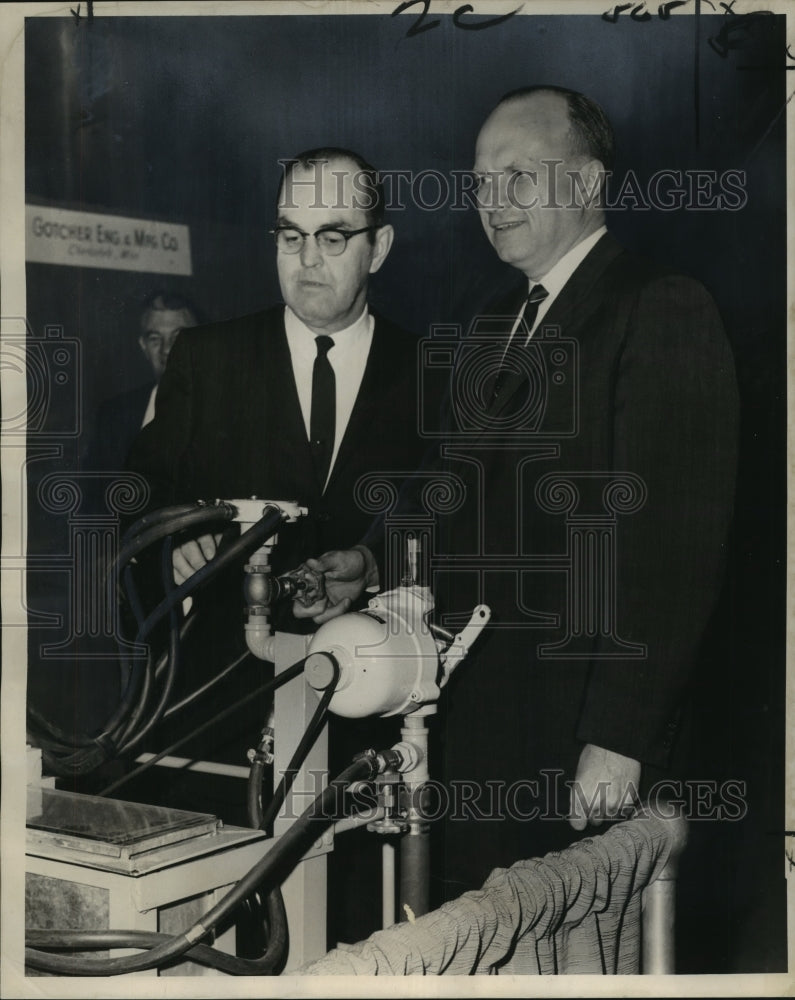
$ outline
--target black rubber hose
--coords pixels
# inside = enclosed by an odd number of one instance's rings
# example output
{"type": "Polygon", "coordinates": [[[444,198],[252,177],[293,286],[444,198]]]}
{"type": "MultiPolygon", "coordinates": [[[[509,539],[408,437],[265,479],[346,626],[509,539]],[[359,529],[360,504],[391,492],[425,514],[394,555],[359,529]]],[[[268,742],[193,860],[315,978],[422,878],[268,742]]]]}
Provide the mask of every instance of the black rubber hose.
{"type": "Polygon", "coordinates": [[[112,754],[98,742],[94,750],[84,750],[67,757],[56,755],[51,751],[42,746],[42,761],[46,771],[55,776],[64,777],[76,777],[90,772],[103,764],[112,754]]]}
{"type": "MultiPolygon", "coordinates": [[[[148,732],[158,724],[165,711],[178,674],[180,659],[180,622],[181,609],[176,606],[170,612],[169,643],[167,653],[167,672],[159,700],[154,710],[142,726],[141,723],[149,698],[148,690],[143,693],[122,734],[117,741],[119,755],[129,753],[133,747],[139,744],[148,732]]],[[[164,588],[167,593],[174,589],[172,564],[173,540],[169,535],[164,541],[161,556],[161,570],[164,588]]],[[[150,655],[147,666],[147,681],[150,677],[153,685],[157,674],[150,655]]]]}
{"type": "Polygon", "coordinates": [[[303,659],[280,673],[275,677],[247,694],[232,705],[228,707],[145,762],[96,794],[100,796],[105,796],[141,774],[156,764],[164,757],[179,749],[183,744],[200,735],[206,730],[230,715],[258,696],[273,690],[302,673],[304,668],[303,659]]]}
{"type": "Polygon", "coordinates": [[[65,746],[60,748],[61,756],[55,758],[53,745],[45,746],[46,741],[42,741],[42,760],[58,776],[72,776],[82,774],[94,769],[112,756],[117,756],[121,751],[121,744],[125,731],[129,731],[132,724],[137,724],[145,709],[154,680],[154,665],[149,655],[142,676],[130,677],[130,689],[126,692],[121,705],[115,711],[113,719],[120,717],[113,728],[107,725],[101,734],[81,749],[65,746]],[[132,711],[125,724],[121,711],[122,706],[126,714],[132,711]]]}
{"type": "MultiPolygon", "coordinates": [[[[132,564],[128,563],[124,568],[122,576],[122,588],[139,629],[145,617],[145,611],[136,585],[132,568],[132,564]]],[[[118,600],[118,586],[115,580],[109,600],[118,600]]],[[[106,578],[106,585],[110,586],[109,582],[109,578],[106,578]]]]}
{"type": "MultiPolygon", "coordinates": [[[[213,677],[203,685],[193,691],[179,702],[169,707],[164,714],[165,719],[180,711],[204,695],[238,667],[253,654],[248,650],[244,650],[241,654],[223,668],[213,677]]],[[[187,621],[193,620],[191,616],[187,621]]]]}
{"type": "MultiPolygon", "coordinates": [[[[144,641],[152,629],[167,615],[171,615],[184,598],[192,594],[210,578],[243,555],[255,549],[273,534],[274,530],[286,517],[279,507],[267,506],[261,520],[178,587],[169,590],[168,595],[148,617],[139,632],[136,641],[144,641]]],[[[225,712],[213,718],[177,743],[174,748],[211,726],[230,711],[242,706],[263,690],[267,689],[268,684],[242,699],[225,712]]],[[[98,794],[105,795],[158,761],[170,750],[162,752],[98,794]]],[[[144,684],[148,683],[150,674],[148,661],[144,684]]],[[[139,704],[143,703],[143,694],[139,704]]],[[[130,749],[128,744],[123,749],[130,749]]]]}
{"type": "MultiPolygon", "coordinates": [[[[252,760],[247,783],[247,815],[250,827],[260,830],[263,816],[262,807],[262,787],[265,769],[268,763],[266,755],[272,749],[274,741],[275,711],[275,704],[272,704],[266,720],[266,724],[261,733],[260,740],[252,760]]],[[[270,753],[270,763],[274,756],[270,753]]]]}
{"type": "MultiPolygon", "coordinates": [[[[199,618],[196,615],[190,614],[182,620],[179,632],[179,639],[182,644],[192,630],[199,618]]],[[[157,664],[155,673],[158,679],[163,671],[168,665],[168,655],[165,651],[160,657],[157,664]]]]}
{"type": "Polygon", "coordinates": [[[58,974],[96,976],[120,975],[154,968],[184,955],[212,930],[223,923],[236,908],[259,887],[269,890],[281,883],[285,874],[295,865],[324,830],[343,815],[342,803],[345,789],[353,781],[373,779],[377,768],[374,757],[359,757],[320,793],[309,807],[235,887],[206,914],[184,932],[161,944],[156,945],[146,954],[105,959],[88,959],[72,956],[60,956],[25,947],[26,966],[58,974]]]}
{"type": "Polygon", "coordinates": [[[121,754],[123,745],[128,738],[128,734],[132,735],[145,714],[155,682],[155,668],[150,651],[147,657],[145,666],[143,670],[143,682],[138,685],[137,699],[134,704],[130,704],[130,710],[126,719],[121,721],[109,734],[117,748],[117,753],[121,754]]]}
{"type": "Polygon", "coordinates": [[[284,521],[286,515],[277,507],[266,507],[267,513],[251,528],[242,534],[223,551],[218,553],[212,560],[195,572],[192,576],[177,587],[153,610],[145,620],[138,634],[138,641],[144,641],[157,624],[170,612],[171,608],[196,591],[211,577],[242,556],[257,548],[274,533],[275,529],[284,521]]]}
{"type": "MultiPolygon", "coordinates": [[[[67,733],[45,718],[32,704],[28,703],[27,709],[28,719],[28,730],[34,738],[37,745],[53,753],[58,752],[62,755],[73,753],[81,748],[97,749],[96,737],[81,733],[67,733]]],[[[224,669],[216,678],[175,706],[168,709],[166,716],[178,710],[225,676],[249,654],[246,653],[224,669]]],[[[184,621],[180,631],[180,641],[183,641],[195,623],[196,618],[192,616],[184,621]]],[[[156,677],[168,661],[168,654],[164,653],[159,659],[156,669],[156,677]]]]}
{"type": "MultiPolygon", "coordinates": [[[[88,739],[83,753],[75,752],[69,757],[55,758],[55,746],[42,747],[43,758],[48,768],[58,775],[67,776],[84,773],[93,769],[118,752],[117,741],[129,739],[125,734],[133,735],[130,723],[119,729],[135,702],[136,725],[142,709],[148,699],[152,681],[152,665],[150,657],[142,674],[140,667],[134,672],[120,704],[106,724],[99,740],[88,739]]],[[[136,641],[143,642],[153,628],[183,600],[221,569],[269,537],[285,517],[278,507],[266,506],[262,519],[219,555],[168,595],[148,618],[140,629],[136,641]]],[[[153,542],[192,525],[222,518],[229,519],[234,515],[234,508],[228,505],[200,506],[191,505],[186,513],[182,513],[183,508],[176,508],[177,514],[162,518],[159,523],[137,535],[120,552],[108,574],[117,573],[124,564],[153,542]]],[[[68,752],[74,747],[64,747],[63,751],[68,752]]]]}
{"type": "Polygon", "coordinates": [[[131,539],[150,527],[161,524],[176,517],[181,516],[206,505],[195,501],[156,509],[144,515],[127,528],[122,538],[122,546],[131,539]]]}
{"type": "Polygon", "coordinates": [[[46,735],[42,737],[42,742],[51,748],[62,748],[64,752],[77,749],[79,747],[89,747],[94,745],[94,739],[90,736],[80,733],[68,733],[44,717],[29,701],[27,711],[29,727],[38,740],[39,734],[35,732],[35,727],[39,727],[46,735]]]}
{"type": "Polygon", "coordinates": [[[265,759],[260,748],[262,744],[261,742],[255,753],[248,772],[248,779],[246,783],[246,814],[248,818],[248,825],[255,830],[262,830],[262,783],[265,776],[265,759]]]}
{"type": "MultiPolygon", "coordinates": [[[[106,574],[106,579],[111,599],[121,602],[118,574],[123,569],[123,583],[121,588],[126,596],[135,619],[138,633],[134,644],[141,644],[141,627],[145,618],[145,612],[139,595],[130,563],[133,557],[128,556],[130,545],[140,545],[143,537],[146,548],[162,537],[170,544],[172,535],[185,527],[185,516],[192,515],[202,524],[206,520],[229,519],[233,512],[231,507],[208,506],[196,504],[186,504],[166,509],[140,519],[125,535],[130,541],[125,544],[106,574]],[[141,534],[145,527],[147,534],[141,534]]],[[[129,726],[118,728],[127,717],[136,698],[140,707],[143,695],[148,696],[148,689],[141,693],[142,669],[140,663],[131,663],[128,683],[119,705],[104,727],[106,733],[117,743],[123,743],[134,730],[129,726]]],[[[125,657],[124,662],[128,664],[129,658],[125,657]]],[[[146,673],[143,681],[146,685],[146,673]]]]}
{"type": "Polygon", "coordinates": [[[197,506],[185,513],[165,519],[160,523],[148,528],[132,537],[124,543],[108,571],[108,575],[114,578],[123,567],[153,543],[170,534],[216,520],[232,520],[235,515],[234,507],[227,503],[197,506]]]}
{"type": "MultiPolygon", "coordinates": [[[[262,956],[256,959],[245,959],[227,954],[207,945],[196,945],[183,954],[182,958],[198,962],[232,975],[274,975],[285,960],[288,941],[287,917],[281,892],[275,889],[266,899],[268,914],[268,944],[262,956]]],[[[119,930],[91,931],[68,931],[32,930],[26,932],[27,941],[32,948],[38,949],[79,950],[103,950],[119,948],[134,948],[149,949],[166,944],[172,939],[170,935],[154,932],[119,930]]]]}
{"type": "Polygon", "coordinates": [[[129,754],[160,722],[164,717],[175,685],[180,663],[180,647],[182,634],[178,621],[171,627],[169,649],[166,655],[168,668],[163,687],[154,710],[143,725],[134,732],[130,726],[130,736],[125,735],[119,745],[118,756],[129,754]]]}
{"type": "MultiPolygon", "coordinates": [[[[199,507],[183,515],[163,519],[162,523],[147,529],[126,546],[117,558],[115,565],[121,566],[125,560],[129,562],[129,552],[144,539],[148,539],[147,546],[165,535],[167,543],[162,554],[163,561],[162,572],[167,596],[139,627],[135,643],[143,643],[157,624],[168,615],[172,615],[184,598],[192,594],[210,578],[258,542],[262,535],[269,538],[273,527],[283,521],[284,515],[278,507],[267,506],[261,520],[227,549],[178,587],[174,587],[169,563],[172,549],[172,535],[188,526],[210,520],[229,519],[234,516],[234,508],[226,504],[199,507]],[[248,537],[253,534],[253,540],[248,537]]],[[[143,688],[140,692],[131,720],[120,733],[113,729],[130,709],[132,698],[128,692],[106,729],[114,743],[121,743],[120,753],[139,743],[135,732],[148,700],[154,675],[149,657],[143,678],[143,688]]],[[[134,686],[140,687],[140,679],[134,686]]]]}
{"type": "Polygon", "coordinates": [[[286,875],[328,826],[344,816],[342,805],[344,792],[351,782],[373,778],[377,769],[374,759],[369,757],[360,757],[350,765],[320,793],[310,805],[278,840],[271,849],[238,884],[230,894],[223,899],[198,923],[215,925],[226,918],[237,905],[259,887],[269,889],[276,884],[281,884],[280,874],[286,875]]]}
{"type": "Polygon", "coordinates": [[[264,758],[257,754],[251,764],[247,781],[247,816],[251,827],[255,829],[262,829],[262,819],[261,790],[266,766],[264,758]]]}
{"type": "MultiPolygon", "coordinates": [[[[233,514],[232,509],[204,506],[200,506],[194,503],[167,508],[145,516],[135,523],[127,532],[124,538],[139,536],[142,530],[157,527],[161,532],[152,541],[181,529],[186,515],[200,514],[199,524],[204,520],[224,518],[229,519],[233,514]]],[[[50,736],[49,745],[52,750],[59,741],[66,752],[81,746],[94,749],[96,745],[95,738],[84,734],[67,734],[56,726],[48,722],[41,714],[31,707],[28,712],[38,726],[49,732],[50,736]]],[[[127,712],[125,708],[121,712],[117,709],[102,729],[106,733],[113,731],[127,712]]],[[[123,553],[128,550],[125,545],[106,574],[109,578],[114,567],[121,568],[123,553]]],[[[141,545],[140,538],[136,537],[133,555],[123,560],[125,564],[136,554],[152,542],[141,545]]]]}
{"type": "MultiPolygon", "coordinates": [[[[142,610],[132,576],[126,573],[130,561],[143,550],[162,538],[170,539],[173,534],[192,526],[216,520],[230,520],[234,515],[234,508],[228,504],[195,505],[177,507],[163,512],[166,516],[159,519],[157,523],[136,534],[122,548],[108,571],[107,578],[113,581],[114,593],[118,593],[117,577],[121,570],[125,569],[125,579],[127,586],[132,588],[128,592],[138,627],[135,644],[143,644],[152,628],[145,630],[142,610]]],[[[129,683],[120,703],[110,720],[105,724],[105,731],[114,742],[123,742],[133,730],[128,725],[118,730],[130,712],[140,717],[140,710],[148,698],[151,682],[149,671],[151,664],[148,658],[147,666],[143,672],[143,690],[141,690],[142,672],[140,664],[133,664],[129,683]],[[132,708],[133,703],[137,703],[137,708],[132,708]]]]}
{"type": "Polygon", "coordinates": [[[259,825],[260,829],[270,832],[273,823],[307,755],[316,741],[325,721],[328,705],[335,691],[339,678],[339,667],[335,659],[331,658],[333,669],[333,680],[324,691],[314,715],[305,730],[270,802],[264,811],[259,825]]]}

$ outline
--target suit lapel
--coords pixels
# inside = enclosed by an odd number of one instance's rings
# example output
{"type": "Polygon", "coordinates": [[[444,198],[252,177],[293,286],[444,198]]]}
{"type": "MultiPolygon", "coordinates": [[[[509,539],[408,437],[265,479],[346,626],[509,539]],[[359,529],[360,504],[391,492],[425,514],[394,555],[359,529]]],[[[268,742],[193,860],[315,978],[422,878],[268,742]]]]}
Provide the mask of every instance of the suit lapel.
{"type": "MultiPolygon", "coordinates": [[[[608,267],[617,256],[624,252],[622,246],[608,233],[601,238],[574,272],[541,321],[540,329],[547,327],[558,327],[564,336],[570,336],[575,326],[579,329],[587,315],[589,303],[595,302],[595,289],[608,267]]],[[[526,388],[527,380],[520,375],[512,375],[507,378],[499,396],[489,411],[489,415],[497,420],[504,412],[517,392],[526,388]]]]}
{"type": "Polygon", "coordinates": [[[623,248],[608,232],[597,243],[575,271],[558,296],[553,302],[543,320],[541,326],[559,326],[564,331],[571,326],[572,322],[579,319],[582,311],[588,301],[595,299],[595,289],[609,266],[617,256],[624,252],[623,248]]]}
{"type": "MultiPolygon", "coordinates": [[[[314,470],[296,385],[284,324],[284,310],[282,306],[266,328],[265,347],[260,364],[255,369],[262,373],[264,390],[261,394],[264,404],[268,440],[256,442],[257,435],[253,434],[256,447],[274,455],[273,473],[277,481],[287,480],[300,484],[314,484],[314,470]]],[[[296,499],[293,497],[278,497],[272,499],[296,499]]],[[[310,497],[298,497],[303,500],[310,497]]]]}

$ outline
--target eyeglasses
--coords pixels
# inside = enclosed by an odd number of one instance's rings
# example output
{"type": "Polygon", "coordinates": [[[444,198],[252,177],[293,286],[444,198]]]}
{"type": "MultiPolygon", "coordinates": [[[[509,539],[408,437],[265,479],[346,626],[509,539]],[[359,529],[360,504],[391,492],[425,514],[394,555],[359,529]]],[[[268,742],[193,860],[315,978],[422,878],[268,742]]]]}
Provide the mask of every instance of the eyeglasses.
{"type": "Polygon", "coordinates": [[[322,228],[310,234],[294,227],[277,227],[269,232],[274,235],[277,248],[280,252],[287,254],[296,254],[301,251],[308,236],[313,237],[320,252],[327,256],[339,256],[344,252],[350,239],[354,236],[380,228],[379,226],[369,226],[354,230],[347,230],[331,228],[322,228]]]}

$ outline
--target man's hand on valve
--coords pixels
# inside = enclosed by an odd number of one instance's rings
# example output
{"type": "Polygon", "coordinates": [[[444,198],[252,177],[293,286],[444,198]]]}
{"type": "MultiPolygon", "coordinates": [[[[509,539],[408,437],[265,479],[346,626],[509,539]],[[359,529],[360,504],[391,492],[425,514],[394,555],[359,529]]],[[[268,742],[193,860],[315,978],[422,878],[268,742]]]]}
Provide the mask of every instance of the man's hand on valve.
{"type": "Polygon", "coordinates": [[[365,546],[358,546],[351,549],[330,551],[315,559],[308,559],[304,565],[311,571],[323,573],[325,584],[325,594],[321,599],[307,607],[298,600],[293,601],[293,612],[296,618],[312,618],[315,623],[320,624],[347,612],[355,601],[366,589],[377,587],[379,580],[378,569],[372,554],[365,546]]]}
{"type": "Polygon", "coordinates": [[[581,753],[574,782],[571,789],[571,803],[569,821],[574,830],[583,831],[588,823],[598,827],[605,820],[628,818],[639,803],[639,788],[641,765],[637,760],[591,744],[586,744],[581,753]]]}

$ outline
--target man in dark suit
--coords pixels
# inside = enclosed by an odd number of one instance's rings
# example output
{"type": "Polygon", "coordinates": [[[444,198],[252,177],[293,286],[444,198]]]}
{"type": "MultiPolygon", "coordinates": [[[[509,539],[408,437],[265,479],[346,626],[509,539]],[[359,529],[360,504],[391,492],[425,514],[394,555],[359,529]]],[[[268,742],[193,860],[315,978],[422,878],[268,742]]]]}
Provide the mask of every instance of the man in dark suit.
{"type": "MultiPolygon", "coordinates": [[[[370,517],[357,506],[353,490],[360,476],[376,469],[411,468],[420,451],[415,432],[416,338],[369,311],[367,303],[368,278],[383,265],[392,244],[393,228],[384,221],[383,201],[375,171],[353,152],[322,148],[297,157],[286,169],[275,230],[278,274],[285,304],[245,317],[196,328],[176,343],[160,386],[154,422],[141,433],[129,465],[147,477],[158,505],[200,498],[261,498],[298,500],[310,514],[282,532],[274,555],[279,567],[292,568],[317,546],[342,538],[353,545],[363,534],[370,517]],[[319,438],[310,439],[317,344],[331,337],[327,358],[334,375],[336,404],[319,438]]],[[[215,551],[216,538],[208,534],[179,547],[173,560],[178,583],[200,567],[215,551]]]]}
{"type": "Polygon", "coordinates": [[[142,352],[152,370],[153,380],[103,401],[98,410],[87,451],[86,464],[91,471],[114,471],[123,469],[133,443],[142,427],[151,421],[154,415],[155,399],[160,379],[164,372],[171,349],[181,329],[198,325],[197,309],[184,297],[167,292],[159,291],[147,298],[141,314],[138,342],[142,352]]]}
{"type": "MultiPolygon", "coordinates": [[[[734,493],[737,399],[732,356],[714,303],[699,283],[635,258],[606,233],[600,190],[613,159],[613,132],[602,110],[585,96],[551,86],[517,91],[501,100],[480,130],[476,152],[479,210],[486,235],[500,258],[523,274],[515,293],[489,307],[461,345],[450,377],[451,417],[444,469],[465,488],[465,500],[452,515],[439,517],[432,566],[436,597],[449,611],[461,611],[482,600],[493,608],[492,624],[450,682],[434,776],[447,780],[452,795],[445,819],[440,894],[449,898],[480,884],[493,867],[563,846],[575,830],[619,816],[668,768],[689,681],[720,589],[734,493]]],[[[307,612],[320,622],[345,610],[364,584],[378,579],[377,561],[362,549],[328,553],[313,564],[327,572],[328,599],[307,612]]]]}
{"type": "MultiPolygon", "coordinates": [[[[356,484],[363,475],[380,470],[410,470],[418,463],[421,443],[416,433],[416,338],[370,310],[367,300],[370,277],[384,264],[393,242],[393,227],[385,222],[383,193],[375,170],[353,151],[320,148],[298,156],[285,166],[274,233],[278,274],[284,303],[251,315],[188,330],[174,346],[158,392],[155,420],[141,432],[128,466],[144,475],[151,486],[153,506],[213,498],[293,500],[308,508],[308,515],[281,529],[271,559],[274,575],[297,568],[305,558],[335,542],[354,546],[364,534],[372,516],[357,504],[356,484]]],[[[209,592],[196,594],[197,610],[207,624],[201,633],[201,671],[186,652],[190,690],[244,649],[241,566],[226,571],[209,592]]],[[[245,748],[255,746],[268,709],[264,700],[236,714],[233,727],[222,725],[185,751],[245,765],[245,748]]],[[[335,773],[372,740],[362,724],[334,720],[330,734],[330,768],[335,773]]],[[[208,533],[183,542],[174,550],[174,578],[180,583],[212,558],[222,536],[208,533]]],[[[261,682],[263,664],[251,659],[225,683],[222,696],[228,704],[261,682]]],[[[275,605],[271,619],[276,630],[307,631],[307,623],[294,620],[289,605],[275,605]]],[[[237,785],[235,802],[210,804],[230,822],[245,822],[245,796],[237,785]]],[[[349,867],[356,856],[344,854],[359,832],[346,836],[335,852],[331,875],[344,888],[342,856],[349,867]]],[[[161,736],[165,744],[180,734],[176,719],[161,736]]],[[[375,927],[369,916],[360,926],[367,933],[375,927]]],[[[348,940],[359,932],[342,930],[348,940]]],[[[387,745],[398,736],[384,736],[387,745]]]]}

